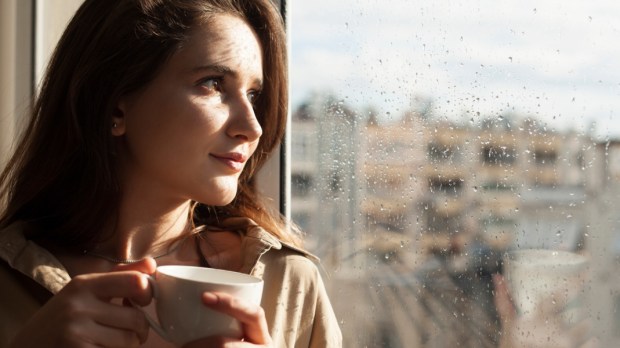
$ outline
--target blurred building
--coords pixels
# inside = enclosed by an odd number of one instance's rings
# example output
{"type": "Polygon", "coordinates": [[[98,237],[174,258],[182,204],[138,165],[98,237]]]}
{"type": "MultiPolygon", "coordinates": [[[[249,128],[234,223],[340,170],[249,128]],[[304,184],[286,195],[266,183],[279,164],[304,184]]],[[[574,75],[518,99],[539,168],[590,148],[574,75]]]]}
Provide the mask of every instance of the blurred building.
{"type": "MultiPolygon", "coordinates": [[[[339,269],[342,265],[342,261],[351,258],[362,246],[362,234],[358,231],[359,205],[358,156],[360,152],[359,144],[364,142],[360,140],[362,133],[358,130],[359,124],[355,113],[333,98],[316,96],[313,100],[299,107],[293,114],[293,125],[291,167],[291,217],[307,234],[306,239],[307,247],[315,252],[322,260],[327,269],[339,269]]],[[[354,269],[350,263],[346,263],[349,273],[354,269]]]]}
{"type": "Polygon", "coordinates": [[[420,229],[421,217],[418,204],[423,200],[426,181],[418,177],[418,172],[425,164],[425,146],[420,140],[423,135],[423,121],[419,118],[410,116],[395,124],[388,126],[377,125],[374,115],[370,115],[362,132],[362,138],[365,144],[357,147],[365,152],[358,154],[360,166],[359,180],[363,189],[359,207],[362,220],[363,242],[367,254],[374,259],[389,264],[396,262],[415,262],[419,255],[419,245],[416,232],[420,229]]]}
{"type": "MultiPolygon", "coordinates": [[[[603,239],[614,248],[599,254],[600,272],[611,272],[620,258],[620,234],[614,226],[602,233],[601,224],[593,220],[593,202],[612,186],[620,182],[620,143],[596,144],[588,134],[550,131],[533,119],[522,119],[514,115],[484,120],[477,126],[458,124],[417,112],[405,112],[401,120],[381,124],[373,113],[356,113],[337,100],[317,97],[295,110],[292,141],[292,217],[308,234],[311,249],[319,254],[330,273],[327,283],[348,344],[391,347],[403,346],[416,337],[411,326],[421,302],[420,293],[433,287],[432,277],[420,280],[420,272],[437,275],[441,267],[461,273],[474,297],[460,296],[462,306],[458,309],[466,318],[490,298],[488,273],[497,271],[500,252],[510,248],[552,248],[591,253],[603,239]],[[437,255],[447,263],[440,267],[433,259],[437,255]],[[595,241],[592,234],[608,236],[595,241]]],[[[620,307],[619,283],[610,280],[596,285],[616,295],[605,301],[591,304],[620,327],[620,318],[613,319],[610,309],[620,307]]],[[[611,199],[608,192],[602,205],[610,208],[611,199]]],[[[472,329],[472,337],[490,335],[472,329]]],[[[456,294],[463,289],[448,289],[456,294]]]]}
{"type": "MultiPolygon", "coordinates": [[[[363,163],[361,175],[367,182],[360,209],[366,218],[367,232],[373,238],[395,232],[407,234],[407,240],[415,240],[423,253],[442,252],[473,239],[478,239],[495,250],[503,250],[513,246],[528,247],[551,247],[572,250],[576,249],[585,232],[586,223],[583,209],[588,193],[596,189],[598,170],[596,164],[596,146],[588,136],[571,133],[555,133],[538,126],[535,121],[504,118],[484,121],[479,127],[465,126],[408,113],[401,122],[365,128],[366,153],[358,155],[363,163]]],[[[395,253],[404,250],[397,245],[393,248],[395,253]]]]}

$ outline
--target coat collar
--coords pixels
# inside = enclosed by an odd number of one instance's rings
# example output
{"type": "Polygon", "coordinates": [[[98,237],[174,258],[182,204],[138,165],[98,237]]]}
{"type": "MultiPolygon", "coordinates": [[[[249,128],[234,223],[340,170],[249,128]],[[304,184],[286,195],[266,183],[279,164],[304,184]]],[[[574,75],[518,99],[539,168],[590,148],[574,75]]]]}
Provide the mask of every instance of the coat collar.
{"type": "Polygon", "coordinates": [[[259,260],[262,255],[271,249],[276,250],[289,249],[301,254],[311,260],[316,264],[320,264],[320,259],[314,255],[305,250],[288,243],[281,241],[256,223],[252,219],[243,217],[233,217],[223,221],[216,227],[208,226],[206,230],[220,230],[235,231],[239,233],[243,236],[242,245],[242,251],[243,259],[241,273],[251,273],[257,275],[263,274],[257,267],[260,267],[259,260]]]}

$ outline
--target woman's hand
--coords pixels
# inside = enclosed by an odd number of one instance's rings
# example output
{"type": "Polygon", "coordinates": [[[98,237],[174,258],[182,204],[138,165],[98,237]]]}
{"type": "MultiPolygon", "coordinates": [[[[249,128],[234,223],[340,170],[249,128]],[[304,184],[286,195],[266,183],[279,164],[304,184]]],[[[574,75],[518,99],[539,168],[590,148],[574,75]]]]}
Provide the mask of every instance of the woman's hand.
{"type": "Polygon", "coordinates": [[[597,340],[590,336],[590,324],[585,320],[571,326],[564,324],[557,310],[550,301],[546,305],[542,305],[534,316],[523,317],[518,315],[513,304],[504,278],[497,273],[493,278],[495,291],[495,305],[502,323],[502,333],[499,347],[504,348],[590,348],[599,346],[597,340]]]}
{"type": "Polygon", "coordinates": [[[243,300],[224,293],[216,292],[204,292],[202,299],[204,304],[210,308],[226,314],[232,316],[240,322],[243,334],[243,340],[227,337],[217,336],[209,337],[192,342],[183,348],[217,347],[234,348],[249,347],[271,347],[272,341],[266,322],[264,311],[261,306],[251,304],[243,300]]]}
{"type": "Polygon", "coordinates": [[[74,277],[59,293],[54,296],[35,314],[12,342],[12,347],[134,347],[145,341],[148,334],[149,326],[143,313],[135,308],[112,302],[113,299],[130,299],[139,305],[148,305],[152,297],[148,281],[143,273],[154,273],[156,263],[151,258],[135,264],[118,266],[113,273],[87,274],[74,277]]]}

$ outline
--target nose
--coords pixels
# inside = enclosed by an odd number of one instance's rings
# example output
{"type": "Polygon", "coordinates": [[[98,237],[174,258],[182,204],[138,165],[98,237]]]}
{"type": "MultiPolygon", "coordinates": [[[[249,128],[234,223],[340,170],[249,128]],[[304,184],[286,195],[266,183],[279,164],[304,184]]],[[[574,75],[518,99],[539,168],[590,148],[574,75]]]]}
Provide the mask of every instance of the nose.
{"type": "Polygon", "coordinates": [[[258,140],[262,134],[262,128],[259,123],[253,106],[246,96],[240,96],[230,107],[230,122],[228,126],[227,132],[230,137],[242,139],[251,142],[258,140]]]}

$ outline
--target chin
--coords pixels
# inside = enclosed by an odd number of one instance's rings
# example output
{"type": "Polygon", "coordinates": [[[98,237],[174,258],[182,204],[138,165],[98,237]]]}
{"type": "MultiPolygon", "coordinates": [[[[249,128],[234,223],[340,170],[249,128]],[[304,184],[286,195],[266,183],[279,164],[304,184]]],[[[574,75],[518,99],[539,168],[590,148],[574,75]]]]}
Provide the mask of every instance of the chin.
{"type": "Polygon", "coordinates": [[[237,194],[237,185],[235,181],[234,185],[226,185],[223,187],[218,187],[209,191],[207,195],[202,197],[198,201],[206,205],[217,206],[225,206],[231,203],[235,198],[237,194]]]}
{"type": "Polygon", "coordinates": [[[237,194],[233,195],[229,198],[221,200],[219,204],[215,204],[218,206],[225,206],[229,204],[233,201],[236,196],[236,195],[237,194]]]}

